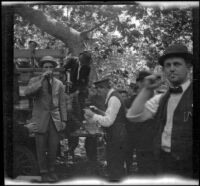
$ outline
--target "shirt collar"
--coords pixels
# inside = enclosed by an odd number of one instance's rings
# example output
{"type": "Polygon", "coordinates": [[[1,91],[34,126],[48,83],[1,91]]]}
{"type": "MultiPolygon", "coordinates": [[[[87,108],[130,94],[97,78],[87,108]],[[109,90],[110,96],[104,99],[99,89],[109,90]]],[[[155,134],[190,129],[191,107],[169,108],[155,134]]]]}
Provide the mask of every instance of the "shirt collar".
{"type": "Polygon", "coordinates": [[[183,92],[188,88],[190,84],[190,80],[188,80],[182,84],[181,85],[181,86],[183,90],[183,92]]]}
{"type": "Polygon", "coordinates": [[[115,90],[112,88],[111,88],[108,93],[106,97],[105,104],[107,103],[108,99],[110,96],[115,90]]]}
{"type": "Polygon", "coordinates": [[[182,87],[183,91],[183,92],[189,87],[190,83],[191,83],[189,79],[188,80],[181,84],[180,86],[182,87]]]}

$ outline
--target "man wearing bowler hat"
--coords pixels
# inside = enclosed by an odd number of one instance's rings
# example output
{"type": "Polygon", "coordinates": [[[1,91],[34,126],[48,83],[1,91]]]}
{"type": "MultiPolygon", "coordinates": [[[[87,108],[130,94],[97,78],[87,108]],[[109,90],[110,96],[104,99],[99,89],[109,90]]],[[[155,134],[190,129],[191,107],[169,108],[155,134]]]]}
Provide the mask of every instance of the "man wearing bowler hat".
{"type": "Polygon", "coordinates": [[[193,59],[193,55],[188,51],[187,47],[181,44],[173,44],[166,49],[164,53],[159,59],[159,64],[163,66],[163,70],[169,83],[169,88],[167,92],[156,95],[152,97],[154,90],[160,86],[162,81],[159,75],[155,74],[146,77],[144,87],[134,101],[126,116],[130,121],[137,122],[141,122],[154,117],[156,120],[157,130],[154,141],[154,151],[158,161],[158,170],[165,174],[170,174],[187,177],[193,177],[193,139],[192,133],[193,125],[193,93],[192,84],[189,78],[189,74],[192,67],[193,59]]]}
{"type": "Polygon", "coordinates": [[[54,69],[57,65],[56,61],[53,57],[49,56],[44,56],[40,61],[40,67],[44,70],[41,76],[34,77],[30,80],[28,85],[25,91],[25,95],[34,97],[32,116],[32,122],[37,124],[37,131],[35,134],[36,141],[37,157],[40,171],[43,182],[53,182],[58,180],[57,176],[55,173],[55,167],[56,155],[59,142],[59,132],[65,128],[65,123],[67,120],[65,99],[64,86],[62,82],[54,77],[53,74],[54,69]]]}
{"type": "Polygon", "coordinates": [[[105,114],[101,115],[96,114],[89,109],[85,109],[85,118],[88,122],[92,122],[96,123],[105,128],[106,134],[106,143],[107,141],[106,150],[107,164],[109,177],[110,181],[119,181],[125,174],[124,165],[127,140],[127,132],[125,127],[126,121],[125,112],[125,108],[122,97],[121,96],[115,89],[111,88],[110,83],[108,78],[106,78],[99,81],[94,82],[94,84],[97,90],[98,94],[102,95],[104,97],[106,109],[105,114]]]}

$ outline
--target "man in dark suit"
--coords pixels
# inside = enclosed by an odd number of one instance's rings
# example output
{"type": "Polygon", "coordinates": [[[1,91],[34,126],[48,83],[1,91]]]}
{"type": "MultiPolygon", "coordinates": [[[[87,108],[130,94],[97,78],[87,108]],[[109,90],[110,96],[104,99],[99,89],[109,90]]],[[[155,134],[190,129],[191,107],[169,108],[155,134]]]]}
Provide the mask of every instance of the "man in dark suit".
{"type": "Polygon", "coordinates": [[[170,174],[187,177],[193,177],[193,130],[193,120],[192,116],[193,110],[193,93],[192,84],[189,75],[191,70],[193,59],[193,55],[188,51],[187,47],[181,44],[175,44],[168,47],[159,59],[159,63],[162,67],[169,84],[169,90],[165,93],[158,94],[153,97],[154,90],[162,84],[162,81],[159,74],[154,74],[146,77],[144,87],[134,101],[127,113],[127,118],[133,122],[141,122],[151,118],[155,117],[156,121],[157,129],[154,141],[154,151],[157,158],[158,166],[158,171],[166,174],[170,174]]]}
{"type": "Polygon", "coordinates": [[[33,108],[31,121],[37,125],[38,131],[35,135],[36,139],[36,144],[38,161],[40,172],[42,177],[42,181],[46,182],[57,181],[58,179],[55,173],[55,165],[57,149],[59,142],[59,132],[65,128],[65,122],[67,121],[65,97],[64,90],[64,86],[62,82],[53,76],[53,71],[57,64],[56,60],[50,56],[45,56],[40,60],[40,65],[43,69],[43,74],[39,76],[34,77],[30,80],[28,85],[25,91],[25,96],[30,96],[34,98],[33,108]],[[47,151],[47,156],[45,155],[47,151]]]}
{"type": "MultiPolygon", "coordinates": [[[[67,58],[64,65],[65,71],[68,71],[70,75],[71,86],[68,90],[71,97],[72,97],[72,101],[71,105],[72,109],[67,111],[71,114],[69,114],[69,124],[67,128],[67,134],[70,135],[69,133],[76,131],[78,134],[79,130],[76,130],[80,128],[83,120],[84,120],[83,114],[83,111],[84,107],[85,109],[86,103],[86,99],[88,98],[89,94],[89,87],[91,84],[92,79],[90,77],[92,73],[92,57],[90,52],[88,51],[84,51],[79,54],[79,58],[73,57],[71,57],[67,58]]],[[[85,143],[86,152],[88,159],[92,160],[96,160],[96,155],[92,155],[91,151],[92,152],[96,151],[96,138],[91,137],[87,137],[85,143]]],[[[78,139],[80,138],[73,136],[72,136],[68,138],[69,140],[69,147],[72,154],[73,156],[73,151],[74,151],[78,144],[78,139]]]]}

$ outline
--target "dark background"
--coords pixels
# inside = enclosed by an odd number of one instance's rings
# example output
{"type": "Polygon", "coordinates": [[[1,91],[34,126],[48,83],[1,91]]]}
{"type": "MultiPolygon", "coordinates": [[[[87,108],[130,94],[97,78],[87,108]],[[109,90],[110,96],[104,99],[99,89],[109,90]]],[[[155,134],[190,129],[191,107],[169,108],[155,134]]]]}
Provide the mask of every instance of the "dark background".
{"type": "MultiPolygon", "coordinates": [[[[3,103],[3,135],[2,135],[4,151],[3,155],[4,157],[3,161],[4,167],[4,177],[6,176],[5,173],[8,171],[12,171],[12,136],[13,101],[13,21],[14,7],[10,6],[2,6],[1,11],[2,9],[2,87],[3,97],[2,95],[3,103]]],[[[200,82],[199,54],[199,8],[194,8],[193,13],[194,20],[193,21],[193,53],[195,58],[194,63],[194,70],[193,68],[194,76],[194,118],[194,159],[193,157],[194,163],[194,173],[196,178],[199,178],[199,138],[200,130],[199,126],[200,116],[198,113],[200,109],[200,90],[199,86],[200,82]]]]}

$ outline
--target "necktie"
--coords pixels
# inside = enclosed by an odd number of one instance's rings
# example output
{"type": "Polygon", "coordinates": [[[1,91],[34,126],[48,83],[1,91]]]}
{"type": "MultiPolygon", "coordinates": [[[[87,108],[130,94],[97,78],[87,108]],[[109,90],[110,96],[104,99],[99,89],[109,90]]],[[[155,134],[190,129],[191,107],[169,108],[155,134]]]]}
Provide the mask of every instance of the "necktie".
{"type": "Polygon", "coordinates": [[[169,91],[170,93],[175,94],[179,94],[183,92],[182,87],[180,86],[176,87],[173,88],[171,87],[170,86],[169,91]]]}
{"type": "Polygon", "coordinates": [[[51,96],[52,93],[52,88],[49,77],[47,80],[48,86],[48,91],[51,96]]]}

